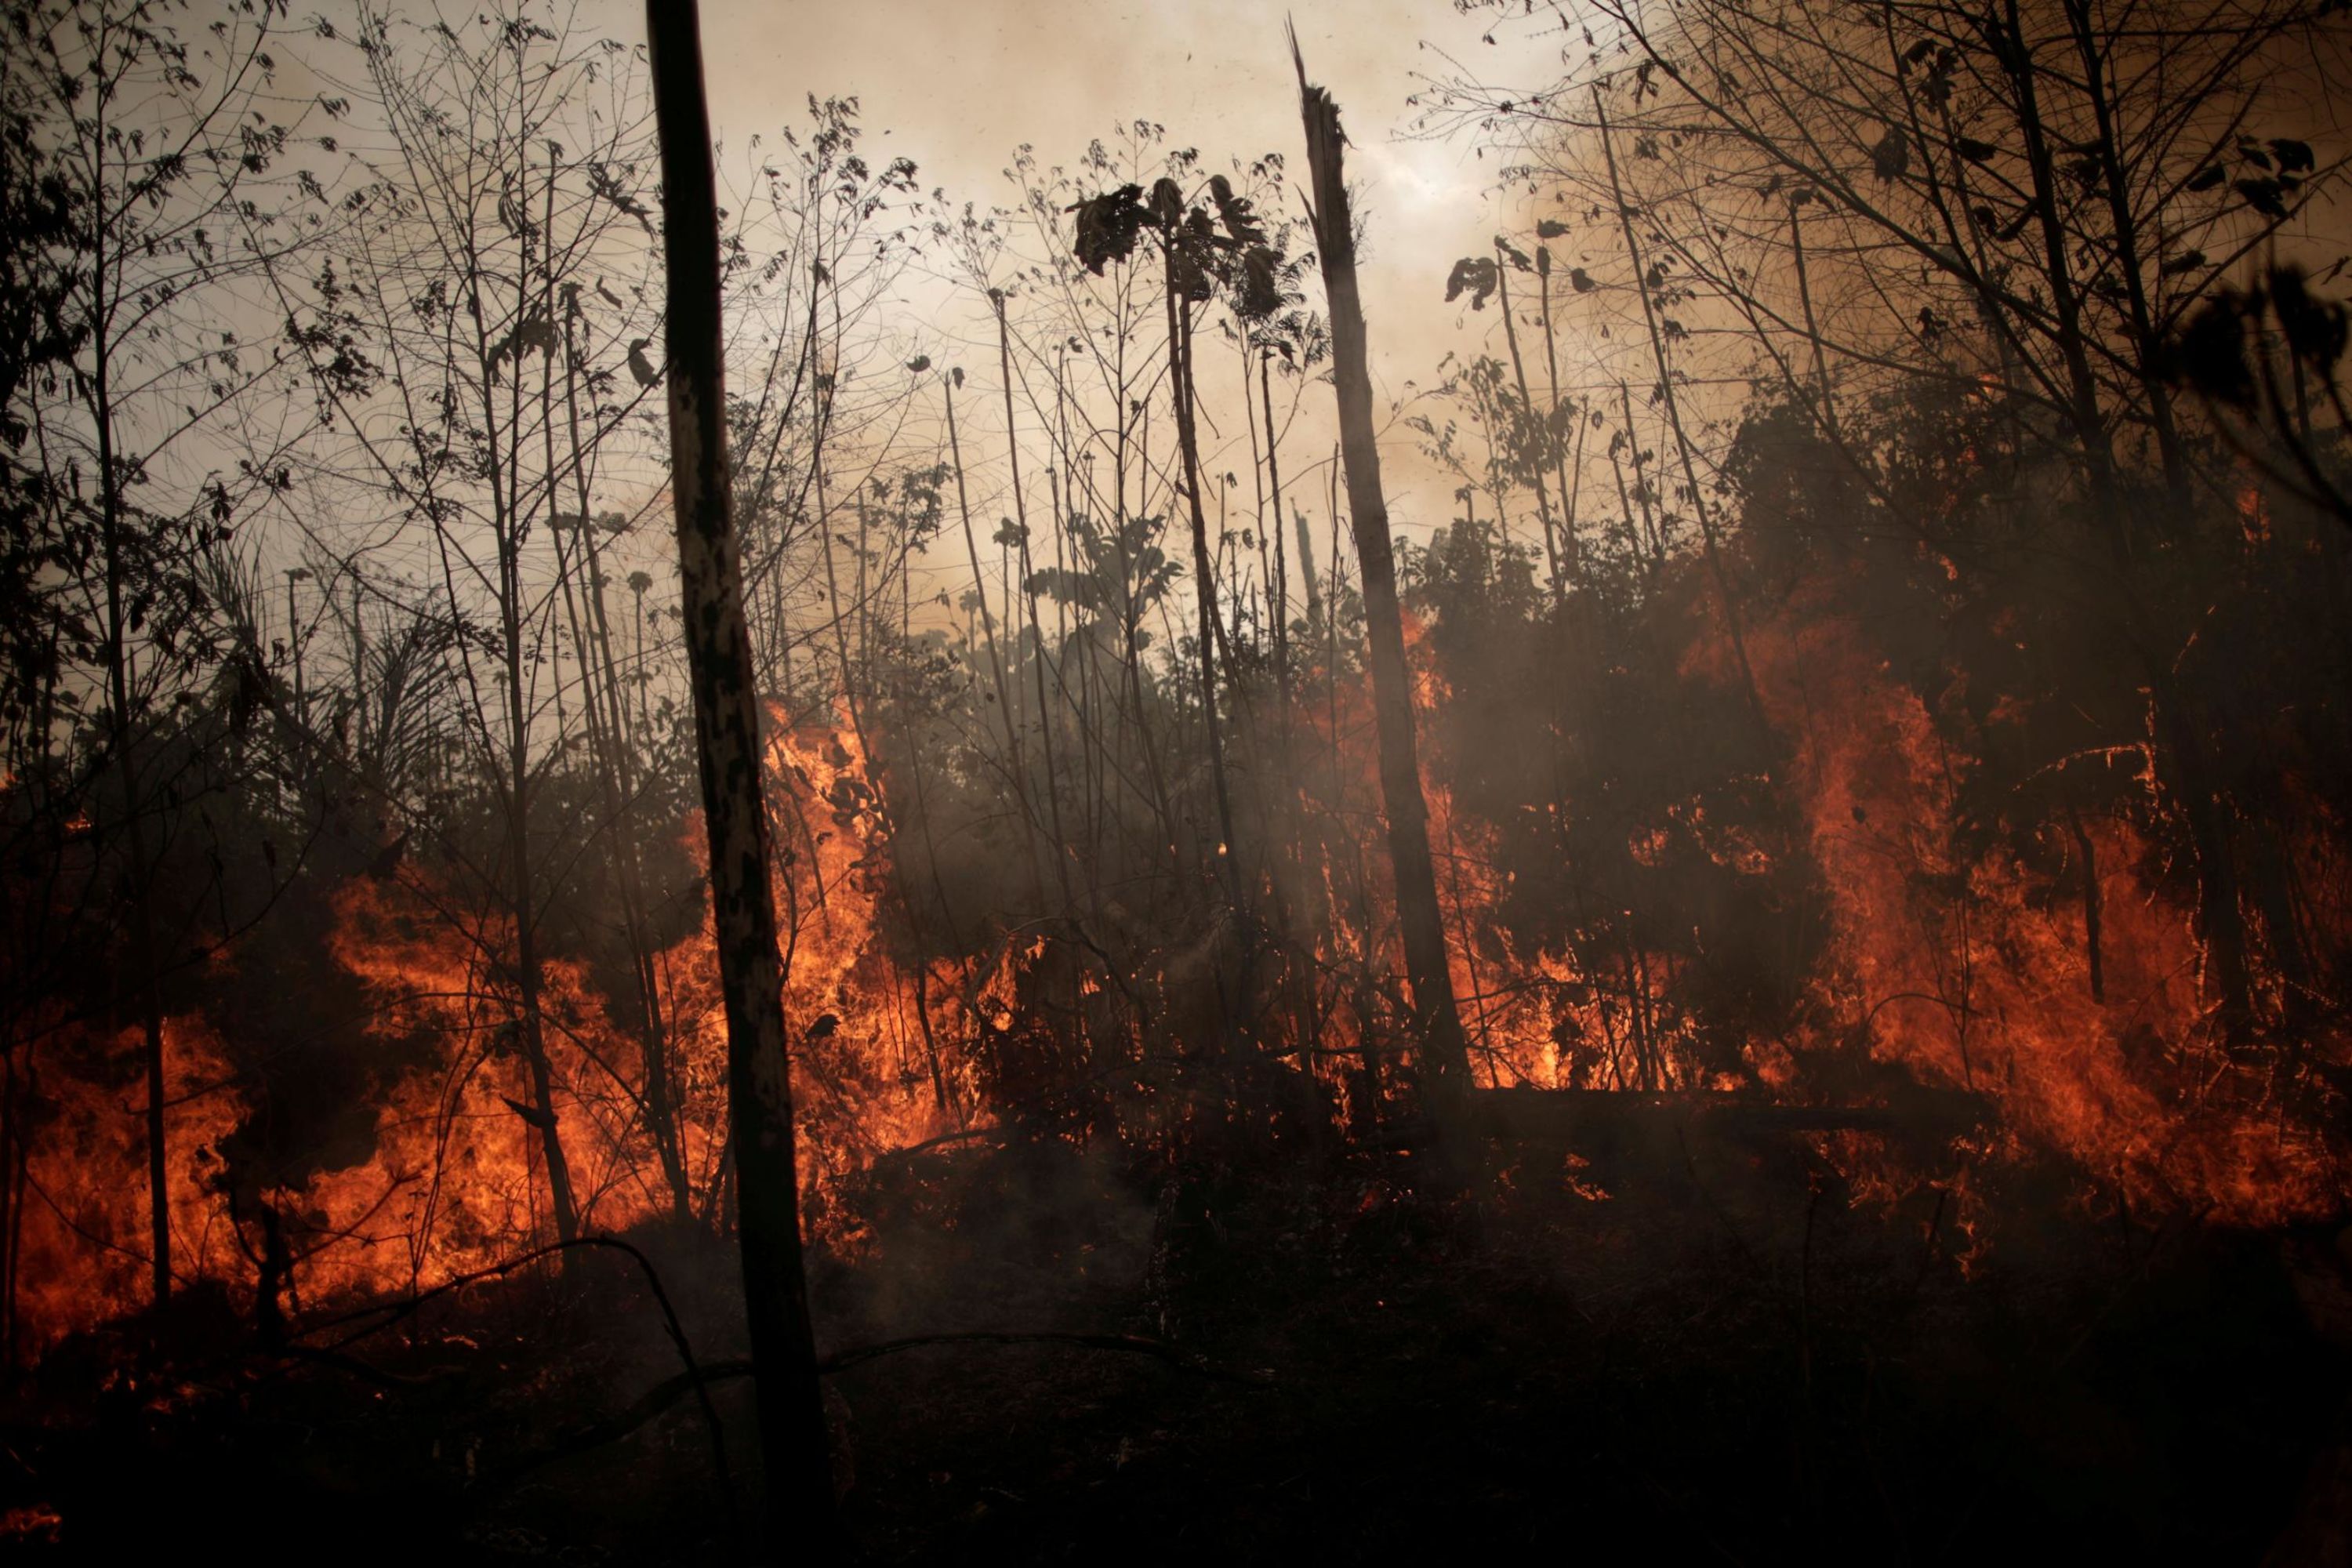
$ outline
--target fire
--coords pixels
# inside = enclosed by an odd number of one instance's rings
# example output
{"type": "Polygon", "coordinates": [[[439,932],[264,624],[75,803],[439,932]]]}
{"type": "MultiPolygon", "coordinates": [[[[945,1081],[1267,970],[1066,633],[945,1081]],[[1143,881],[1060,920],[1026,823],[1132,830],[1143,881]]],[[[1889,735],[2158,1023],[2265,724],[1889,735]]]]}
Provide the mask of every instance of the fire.
{"type": "Polygon", "coordinates": [[[2228,1059],[2208,1022],[2193,913],[2139,884],[2153,851],[2128,823],[2104,816],[2082,826],[2103,889],[2102,983],[2095,997],[2081,898],[2053,888],[2006,849],[1968,858],[1956,843],[1954,799],[1973,767],[1969,749],[1948,745],[1919,695],[1895,679],[1853,619],[1811,605],[1749,633],[1748,650],[1772,721],[1792,738],[1790,787],[1804,805],[1808,847],[1831,891],[1832,959],[1813,983],[1820,1013],[1879,1062],[1898,1064],[1926,1083],[1988,1093],[2000,1104],[2006,1135],[2025,1146],[2063,1151],[2093,1180],[2138,1206],[2189,1208],[2228,1224],[2270,1225],[2334,1214],[2347,1187],[2344,1150],[2228,1059]],[[1838,692],[1836,702],[1801,702],[1800,685],[1838,692]]]}
{"type": "MultiPolygon", "coordinates": [[[[127,1173],[144,1173],[143,1031],[134,1026],[72,1042],[70,1072],[43,1071],[34,1088],[42,1124],[29,1145],[19,1208],[14,1334],[20,1354],[142,1305],[148,1294],[147,1213],[143,1181],[125,1181],[127,1173]]],[[[173,1017],[164,1026],[168,1193],[180,1271],[191,1278],[235,1278],[247,1271],[222,1194],[220,1160],[215,1149],[246,1114],[219,1041],[198,1018],[173,1017]]]]}
{"type": "MultiPolygon", "coordinates": [[[[2150,844],[2122,817],[2096,816],[2043,862],[1960,842],[1954,807],[1974,768],[1965,715],[1936,712],[1890,668],[1864,626],[1820,595],[1793,600],[1746,636],[1761,705],[1787,760],[1767,786],[1796,804],[1792,838],[1762,837],[1691,797],[1625,829],[1629,862],[1651,872],[1691,850],[1737,879],[1810,867],[1826,895],[1827,950],[1809,973],[1794,1033],[1748,1041],[1734,1064],[1706,1053],[1691,1009],[1692,952],[1627,938],[1634,911],[1597,910],[1549,946],[1518,933],[1506,836],[1458,803],[1437,717],[1453,694],[1424,625],[1409,626],[1429,825],[1454,984],[1481,1086],[1800,1097],[1875,1092],[1855,1063],[1990,1100],[2000,1118],[1935,1173],[1906,1170],[1872,1133],[1824,1133],[1816,1147],[1864,1194],[1891,1202],[1932,1179],[1969,1227],[1973,1170],[2004,1158],[2055,1152],[2098,1194],[2238,1224],[2270,1225],[2336,1212],[2348,1177],[2341,1143],[2261,1072],[2230,1058],[2210,1024],[2193,913],[2157,887],[2150,844]],[[2103,896],[2102,981],[2095,995],[2079,881],[2085,850],[2103,896]]],[[[178,1272],[248,1300],[261,1269],[264,1211],[285,1237],[295,1309],[403,1295],[499,1263],[554,1237],[545,1156],[520,1045],[511,912],[478,905],[415,862],[335,889],[327,950],[367,1006],[362,1050],[384,1066],[362,1156],[257,1188],[223,1155],[246,1119],[268,1113],[203,1017],[173,1016],[165,1028],[172,1217],[178,1272]]],[[[866,1246],[858,1182],[885,1155],[972,1131],[1073,1079],[1141,1061],[1152,1013],[1195,991],[1200,952],[1164,951],[1155,973],[1121,974],[1046,931],[1013,929],[978,954],[922,952],[908,909],[887,779],[848,710],[818,725],[772,724],[768,760],[807,1234],[850,1257],[866,1246]]],[[[1258,893],[1286,889],[1297,946],[1275,956],[1290,1005],[1254,1026],[1267,1051],[1297,1058],[1325,1116],[1361,1133],[1404,1091],[1396,921],[1381,843],[1369,692],[1353,679],[1288,714],[1302,755],[1324,758],[1288,806],[1306,826],[1258,893]]],[[[621,1022],[585,961],[546,959],[539,994],[557,1127],[584,1229],[614,1232],[683,1211],[700,1226],[729,1224],[725,1026],[709,911],[698,927],[652,956],[685,1194],[673,1193],[650,1117],[646,1038],[621,1022]]],[[[16,1256],[19,1355],[144,1303],[143,1114],[137,1031],[80,1037],[43,1072],[16,1256]]],[[[1138,1079],[1120,1131],[1144,1137],[1189,1137],[1209,1107],[1138,1079]]],[[[1719,632],[1694,640],[1684,675],[1720,684],[1735,678],[1719,632]]],[[[2068,766],[2147,768],[2131,748],[2068,766]]],[[[703,835],[691,817],[670,829],[698,866],[703,835]]],[[[2021,722],[2021,700],[2002,698],[1986,723],[2021,722]]],[[[1570,1190],[1607,1196],[1571,1163],[1570,1190]]],[[[2319,834],[2296,852],[2331,866],[2319,834]]]]}
{"type": "MultiPolygon", "coordinates": [[[[404,865],[392,877],[357,877],[335,891],[327,943],[336,965],[367,1000],[366,1039],[390,1062],[424,1056],[376,1086],[373,1137],[365,1159],[257,1192],[236,1192],[221,1151],[256,1107],[225,1049],[200,1016],[172,1017],[165,1027],[174,1271],[250,1295],[258,1274],[262,1207],[272,1211],[290,1254],[289,1300],[306,1307],[412,1292],[499,1263],[554,1238],[545,1163],[520,1047],[511,913],[472,908],[430,874],[404,865]]],[[[950,962],[929,964],[929,1028],[917,1022],[913,968],[887,931],[889,819],[860,742],[846,728],[777,729],[771,747],[778,905],[783,915],[807,1227],[817,1239],[854,1249],[859,1238],[839,1189],[878,1154],[961,1128],[977,1099],[973,1061],[959,1044],[984,1020],[1004,1016],[1031,948],[1007,952],[992,971],[969,974],[950,962]]],[[[70,1079],[49,1078],[26,1180],[16,1310],[21,1353],[139,1307],[146,1298],[143,1096],[136,1082],[141,1035],[136,1027],[84,1047],[70,1079]]],[[[585,1231],[618,1231],[668,1213],[671,1200],[645,1118],[643,1040],[617,1025],[583,962],[545,959],[540,998],[559,1132],[585,1231]]],[[[726,1199],[726,1031],[709,910],[698,929],[657,955],[692,1215],[719,1224],[726,1199]]],[[[677,829],[699,865],[703,836],[691,819],[677,829]]]]}

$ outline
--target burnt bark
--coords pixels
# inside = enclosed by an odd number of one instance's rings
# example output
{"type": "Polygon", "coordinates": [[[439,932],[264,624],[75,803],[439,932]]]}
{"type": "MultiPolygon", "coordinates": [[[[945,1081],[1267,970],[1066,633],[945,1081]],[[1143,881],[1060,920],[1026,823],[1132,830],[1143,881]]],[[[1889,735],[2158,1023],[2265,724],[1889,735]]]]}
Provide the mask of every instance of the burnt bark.
{"type": "Polygon", "coordinates": [[[669,416],[683,607],[709,855],[709,882],[728,1030],[730,1108],[739,1193],[739,1235],[769,1516],[769,1556],[779,1556],[787,1520],[796,1549],[820,1558],[834,1554],[834,1498],[799,1228],[794,1124],[767,821],[761,795],[759,719],[735,527],[723,398],[719,236],[712,157],[694,0],[648,0],[646,11],[665,195],[669,416]]]}
{"type": "Polygon", "coordinates": [[[1337,105],[1326,89],[1309,86],[1293,38],[1311,179],[1317,249],[1326,285],[1346,481],[1360,563],[1374,701],[1381,780],[1400,921],[1421,1049],[1423,1093],[1434,1121],[1442,1128],[1461,1121],[1470,1088],[1466,1042],[1452,986],[1427,831],[1427,809],[1419,775],[1410,676],[1405,660],[1395,572],[1373,423],[1365,325],[1355,268],[1354,233],[1343,168],[1344,135],[1337,105]]]}
{"type": "Polygon", "coordinates": [[[2095,1003],[2105,1004],[2102,893],[2095,846],[2073,801],[2068,801],[2067,822],[2082,864],[2084,935],[2090,994],[2095,1003]]]}

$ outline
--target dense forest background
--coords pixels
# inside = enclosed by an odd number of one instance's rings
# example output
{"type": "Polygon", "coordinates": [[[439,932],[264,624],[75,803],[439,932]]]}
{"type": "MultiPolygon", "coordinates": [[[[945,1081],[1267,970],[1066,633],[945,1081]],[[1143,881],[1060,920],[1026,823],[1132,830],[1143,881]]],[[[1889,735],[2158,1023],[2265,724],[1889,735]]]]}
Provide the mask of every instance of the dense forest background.
{"type": "MultiPolygon", "coordinates": [[[[1809,1111],[1814,1177],[1928,1228],[1937,1267],[1967,1274],[2025,1168],[2073,1215],[2263,1230],[2343,1220],[2352,1159],[2352,492],[2344,440],[2339,8],[2326,2],[1593,0],[1570,11],[1463,5],[1543,74],[1507,84],[1429,54],[1410,123],[1470,151],[1495,217],[1370,333],[1450,345],[1379,399],[1436,897],[1470,1081],[1501,1108],[1538,1090],[1809,1111]],[[1923,1143],[1885,1125],[1962,1110],[1923,1143]]],[[[729,1236],[738,1209],[667,471],[659,170],[635,17],[520,3],[469,12],[29,0],[0,44],[0,1362],[20,1379],[116,1334],[255,1325],[268,1344],[338,1353],[354,1310],[518,1268],[552,1243],[729,1236]]],[[[719,151],[730,441],[766,749],[807,1238],[829,1268],[873,1263],[940,1170],[992,1150],[1053,1145],[1130,1173],[1252,1172],[1417,1142],[1433,1110],[1390,847],[1312,195],[1298,149],[1204,145],[1215,129],[1126,122],[1083,146],[1014,148],[994,189],[935,188],[840,96],[719,151]]],[[[1541,1180],[1581,1204],[1613,1201],[1612,1173],[1580,1154],[1541,1180]]],[[[1358,205],[1367,275],[1383,268],[1381,205],[1358,205]]]]}

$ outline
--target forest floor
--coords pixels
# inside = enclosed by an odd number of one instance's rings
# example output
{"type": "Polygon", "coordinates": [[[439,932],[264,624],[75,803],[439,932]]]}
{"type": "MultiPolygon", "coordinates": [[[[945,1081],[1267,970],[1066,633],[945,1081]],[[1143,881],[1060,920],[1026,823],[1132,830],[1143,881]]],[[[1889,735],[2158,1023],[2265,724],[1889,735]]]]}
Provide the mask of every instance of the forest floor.
{"type": "MultiPolygon", "coordinates": [[[[1180,1346],[1183,1363],[1071,1342],[934,1344],[850,1366],[827,1379],[845,1529],[859,1561],[1384,1562],[1423,1552],[1661,1562],[1944,1563],[2007,1556],[2290,1565],[2352,1561],[2352,1232],[2241,1233],[2123,1210],[2064,1171],[1977,1170],[1967,1199],[1858,1197],[1801,1139],[1719,1140],[1592,1167],[1528,1146],[1502,1152],[1466,1197],[1429,1193],[1425,1157],[1336,1152],[1165,1180],[1053,1143],[949,1152],[899,1167],[865,1197],[870,1227],[855,1264],[820,1258],[813,1285],[825,1351],[909,1335],[996,1328],[1147,1336],[1180,1346]]],[[[546,1457],[678,1371],[679,1360],[633,1263],[593,1252],[559,1279],[519,1278],[466,1291],[324,1359],[278,1364],[218,1351],[247,1330],[199,1299],[178,1309],[168,1372],[133,1373],[137,1324],[61,1349],[0,1415],[0,1552],[47,1542],[43,1561],[117,1562],[163,1547],[257,1563],[423,1557],[440,1564],[740,1562],[730,1510],[749,1510],[755,1436],[742,1380],[712,1388],[731,1482],[719,1482],[709,1422],[688,1396],[613,1442],[546,1457]]],[[[731,1260],[703,1240],[641,1236],[700,1358],[740,1354],[731,1260]]]]}

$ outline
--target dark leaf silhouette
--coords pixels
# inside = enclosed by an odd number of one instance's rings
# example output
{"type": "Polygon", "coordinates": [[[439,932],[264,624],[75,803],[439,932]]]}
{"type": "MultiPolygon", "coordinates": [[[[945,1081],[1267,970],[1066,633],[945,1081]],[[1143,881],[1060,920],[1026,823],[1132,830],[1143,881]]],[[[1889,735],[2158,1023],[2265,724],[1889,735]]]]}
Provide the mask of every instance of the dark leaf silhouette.
{"type": "Polygon", "coordinates": [[[1497,287],[1498,274],[1496,265],[1491,258],[1460,258],[1448,276],[1445,300],[1450,303],[1459,298],[1465,289],[1471,291],[1471,308],[1480,310],[1497,287]]]}
{"type": "Polygon", "coordinates": [[[2288,213],[2284,197],[2289,187],[2282,180],[2275,178],[2242,179],[2234,183],[2234,189],[2252,209],[2273,218],[2284,219],[2288,213]]]}
{"type": "Polygon", "coordinates": [[[627,363],[634,378],[641,387],[651,387],[659,381],[660,375],[644,352],[650,343],[650,339],[632,340],[627,352],[627,363]]]}
{"type": "Polygon", "coordinates": [[[2270,298],[2289,347],[2298,358],[2324,374],[2331,373],[2347,350],[2347,310],[2341,302],[2317,300],[2309,291],[2305,275],[2299,267],[2287,266],[2273,269],[2270,279],[2270,298]]]}
{"type": "Polygon", "coordinates": [[[1255,214],[1250,201],[1234,194],[1227,178],[1221,174],[1211,177],[1210,192],[1229,237],[1234,245],[1247,247],[1265,245],[1266,236],[1263,226],[1255,214]]]}
{"type": "Polygon", "coordinates": [[[1890,183],[1902,177],[1907,171],[1910,154],[1907,136],[1900,126],[1891,126],[1871,151],[1872,163],[1877,177],[1882,183],[1890,183]]]}
{"type": "Polygon", "coordinates": [[[1184,221],[1185,205],[1181,188],[1172,178],[1163,176],[1153,184],[1148,205],[1150,219],[1164,231],[1173,231],[1184,221]]]}
{"type": "Polygon", "coordinates": [[[1243,258],[1236,309],[1245,321],[1263,321],[1278,313],[1286,301],[1276,275],[1279,259],[1270,248],[1262,244],[1251,247],[1243,258]]]}
{"type": "Polygon", "coordinates": [[[1139,237],[1151,216],[1140,204],[1141,186],[1129,184],[1079,203],[1075,209],[1077,216],[1074,253],[1091,273],[1100,276],[1108,263],[1126,259],[1131,254],[1139,237]]]}
{"type": "Polygon", "coordinates": [[[2163,359],[2167,378],[2177,384],[2184,384],[2214,400],[2238,407],[2249,407],[2254,401],[2253,381],[2246,354],[2245,302],[2234,295],[2226,295],[2208,301],[2168,349],[2163,359]]]}

